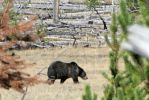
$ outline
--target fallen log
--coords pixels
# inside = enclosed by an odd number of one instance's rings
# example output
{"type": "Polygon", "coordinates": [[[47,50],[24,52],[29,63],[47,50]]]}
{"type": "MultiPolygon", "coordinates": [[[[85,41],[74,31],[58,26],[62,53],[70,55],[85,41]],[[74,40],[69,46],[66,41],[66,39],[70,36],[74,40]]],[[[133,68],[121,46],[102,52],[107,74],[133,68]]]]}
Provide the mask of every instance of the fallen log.
{"type": "MultiPolygon", "coordinates": [[[[14,4],[15,9],[16,8],[20,8],[20,6],[24,9],[30,8],[35,9],[39,9],[48,10],[53,9],[53,4],[47,4],[49,3],[42,4],[38,3],[40,4],[31,3],[33,4],[29,4],[25,6],[23,5],[25,4],[14,4]]],[[[84,5],[79,5],[65,4],[61,4],[60,7],[60,9],[65,10],[84,10],[85,11],[86,10],[86,6],[84,5]]]]}

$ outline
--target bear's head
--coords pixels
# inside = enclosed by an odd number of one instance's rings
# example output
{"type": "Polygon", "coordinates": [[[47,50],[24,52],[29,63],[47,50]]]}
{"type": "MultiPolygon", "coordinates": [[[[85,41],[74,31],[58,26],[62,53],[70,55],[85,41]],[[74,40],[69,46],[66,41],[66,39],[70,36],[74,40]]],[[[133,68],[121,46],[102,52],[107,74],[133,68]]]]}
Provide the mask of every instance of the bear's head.
{"type": "Polygon", "coordinates": [[[78,70],[79,74],[79,75],[82,79],[87,80],[88,78],[85,71],[80,67],[78,67],[79,71],[78,70]]]}
{"type": "Polygon", "coordinates": [[[70,63],[74,66],[75,66],[77,74],[78,74],[78,76],[85,80],[89,79],[88,78],[85,71],[79,66],[78,65],[77,63],[73,62],[70,63]]]}

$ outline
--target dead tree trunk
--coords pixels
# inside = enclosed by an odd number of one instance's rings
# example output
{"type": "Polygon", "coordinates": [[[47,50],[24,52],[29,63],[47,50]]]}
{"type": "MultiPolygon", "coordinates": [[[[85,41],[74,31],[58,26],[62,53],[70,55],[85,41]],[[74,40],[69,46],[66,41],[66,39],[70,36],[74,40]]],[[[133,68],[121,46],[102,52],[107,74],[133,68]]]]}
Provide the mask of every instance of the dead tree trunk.
{"type": "Polygon", "coordinates": [[[59,8],[60,0],[54,0],[54,4],[53,13],[53,21],[54,23],[58,23],[59,21],[59,8]]]}

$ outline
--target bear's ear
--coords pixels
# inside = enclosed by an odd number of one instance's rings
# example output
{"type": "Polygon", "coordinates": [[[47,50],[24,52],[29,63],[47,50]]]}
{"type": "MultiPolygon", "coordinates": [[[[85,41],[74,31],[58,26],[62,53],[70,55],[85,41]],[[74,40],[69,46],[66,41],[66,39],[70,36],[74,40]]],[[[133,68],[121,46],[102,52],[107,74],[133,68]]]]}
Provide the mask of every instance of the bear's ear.
{"type": "Polygon", "coordinates": [[[71,62],[70,64],[77,66],[77,63],[75,62],[71,62]]]}

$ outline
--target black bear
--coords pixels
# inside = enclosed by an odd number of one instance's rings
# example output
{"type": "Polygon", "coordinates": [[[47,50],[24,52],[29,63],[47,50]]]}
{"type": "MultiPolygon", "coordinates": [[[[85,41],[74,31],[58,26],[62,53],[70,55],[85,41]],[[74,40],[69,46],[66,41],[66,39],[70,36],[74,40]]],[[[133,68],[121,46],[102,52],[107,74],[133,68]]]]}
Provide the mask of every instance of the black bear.
{"type": "Polygon", "coordinates": [[[49,84],[54,84],[54,81],[57,79],[61,79],[60,83],[64,83],[66,79],[71,78],[72,78],[74,83],[79,83],[78,78],[79,77],[80,77],[85,80],[88,79],[86,73],[82,68],[78,66],[78,64],[74,62],[66,63],[60,61],[56,61],[54,62],[49,66],[47,74],[48,76],[48,80],[49,84]]]}

